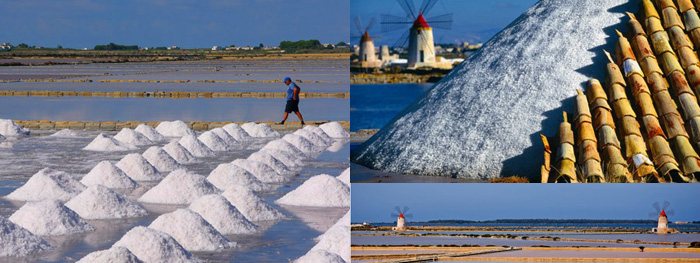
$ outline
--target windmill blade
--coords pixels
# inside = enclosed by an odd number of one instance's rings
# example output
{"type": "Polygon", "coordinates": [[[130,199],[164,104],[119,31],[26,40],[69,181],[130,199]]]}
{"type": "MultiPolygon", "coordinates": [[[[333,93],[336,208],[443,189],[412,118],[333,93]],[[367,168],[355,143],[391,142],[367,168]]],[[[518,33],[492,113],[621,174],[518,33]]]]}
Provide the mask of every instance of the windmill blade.
{"type": "Polygon", "coordinates": [[[421,7],[419,12],[425,15],[427,15],[437,2],[437,0],[423,0],[421,7]]]}
{"type": "Polygon", "coordinates": [[[664,210],[669,207],[670,203],[668,201],[664,201],[662,208],[662,210],[664,210]]]}
{"type": "Polygon", "coordinates": [[[391,213],[391,218],[398,218],[399,216],[399,214],[393,213],[391,213]]]}
{"type": "Polygon", "coordinates": [[[453,13],[447,13],[449,14],[445,14],[431,17],[426,20],[426,21],[431,27],[436,28],[450,30],[452,29],[453,19],[453,13]]]}
{"type": "Polygon", "coordinates": [[[409,18],[396,16],[393,15],[383,14],[380,16],[381,20],[382,32],[386,32],[393,31],[400,29],[404,29],[408,26],[412,25],[413,21],[409,18]]]}
{"type": "Polygon", "coordinates": [[[362,34],[365,28],[363,26],[360,18],[359,16],[355,18],[354,23],[356,28],[360,34],[362,34]]]}
{"type": "Polygon", "coordinates": [[[675,211],[673,210],[668,210],[664,212],[669,216],[671,216],[675,215],[675,211]]]}
{"type": "Polygon", "coordinates": [[[404,206],[402,212],[403,210],[404,215],[405,214],[408,212],[409,208],[406,206],[404,206]]]}
{"type": "Polygon", "coordinates": [[[405,219],[406,218],[410,218],[408,219],[413,218],[413,214],[404,214],[405,219]]]}
{"type": "Polygon", "coordinates": [[[372,17],[369,22],[365,29],[365,30],[369,31],[369,29],[373,27],[376,22],[376,18],[372,17]]]}
{"type": "Polygon", "coordinates": [[[659,214],[654,212],[651,212],[648,214],[649,218],[654,218],[658,217],[659,214]]]}
{"type": "Polygon", "coordinates": [[[396,212],[400,214],[401,212],[401,208],[399,206],[395,206],[394,208],[396,212]]]}
{"type": "Polygon", "coordinates": [[[657,213],[660,213],[661,212],[661,208],[658,202],[656,202],[652,205],[657,211],[657,213]]]}
{"type": "Polygon", "coordinates": [[[415,7],[413,1],[414,0],[397,0],[398,3],[406,13],[407,15],[413,19],[416,19],[417,16],[416,15],[415,7]]]}
{"type": "Polygon", "coordinates": [[[398,47],[403,49],[408,41],[410,33],[410,30],[406,30],[398,40],[394,43],[393,47],[398,47]]]}

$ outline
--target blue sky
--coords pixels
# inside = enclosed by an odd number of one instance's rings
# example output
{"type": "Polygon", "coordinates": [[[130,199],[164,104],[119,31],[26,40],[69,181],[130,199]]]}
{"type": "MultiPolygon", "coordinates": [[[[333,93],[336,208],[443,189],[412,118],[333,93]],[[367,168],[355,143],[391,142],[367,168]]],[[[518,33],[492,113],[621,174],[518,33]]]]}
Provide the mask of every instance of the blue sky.
{"type": "Polygon", "coordinates": [[[61,46],[75,48],[91,48],[98,44],[114,43],[144,46],[165,46],[176,45],[188,48],[235,44],[239,46],[264,44],[270,46],[277,46],[283,40],[319,39],[323,43],[335,43],[349,40],[349,0],[200,0],[196,1],[176,0],[152,0],[148,1],[120,0],[3,0],[0,10],[0,42],[9,42],[15,45],[23,42],[32,45],[51,47],[61,46]]]}
{"type": "MultiPolygon", "coordinates": [[[[485,42],[513,21],[537,1],[533,0],[439,0],[429,13],[427,17],[449,13],[453,13],[453,25],[452,30],[434,29],[435,42],[442,43],[468,42],[472,43],[485,42]]],[[[388,14],[401,16],[405,14],[399,5],[395,0],[352,0],[350,14],[352,22],[350,31],[357,35],[358,31],[354,23],[355,18],[359,16],[365,27],[372,18],[376,19],[375,26],[369,30],[377,46],[382,44],[393,45],[404,31],[399,31],[388,33],[381,33],[380,14],[388,14]]],[[[422,1],[414,0],[414,5],[419,8],[422,1]]]]}
{"type": "Polygon", "coordinates": [[[675,215],[670,217],[670,221],[695,221],[700,219],[700,185],[696,184],[509,184],[371,184],[360,183],[352,185],[352,222],[392,222],[396,219],[389,217],[396,205],[409,207],[414,217],[411,221],[423,221],[441,219],[483,220],[502,219],[649,219],[648,214],[656,210],[651,206],[655,202],[669,201],[671,210],[675,210],[675,215]]]}

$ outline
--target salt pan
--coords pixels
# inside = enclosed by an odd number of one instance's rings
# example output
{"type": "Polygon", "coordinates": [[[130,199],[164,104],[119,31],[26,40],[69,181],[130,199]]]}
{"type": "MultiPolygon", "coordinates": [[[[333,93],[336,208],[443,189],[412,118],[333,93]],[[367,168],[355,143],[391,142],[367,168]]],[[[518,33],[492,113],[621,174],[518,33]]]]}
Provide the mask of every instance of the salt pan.
{"type": "Polygon", "coordinates": [[[195,133],[185,122],[178,120],[174,121],[163,121],[157,126],[155,130],[161,134],[168,137],[182,137],[188,135],[193,135],[194,137],[195,133]]]}
{"type": "Polygon", "coordinates": [[[155,142],[159,142],[166,141],[167,137],[163,135],[150,126],[145,124],[139,124],[134,130],[142,134],[152,141],[155,142]]]}
{"type": "Polygon", "coordinates": [[[153,145],[155,143],[142,133],[133,130],[129,128],[124,128],[114,136],[114,139],[118,140],[122,142],[138,146],[153,145]]]}
{"type": "Polygon", "coordinates": [[[227,131],[222,128],[215,128],[210,130],[210,131],[218,136],[222,139],[223,139],[226,144],[232,148],[236,148],[240,143],[240,142],[230,135],[227,131]]]}
{"type": "Polygon", "coordinates": [[[83,150],[94,151],[123,151],[136,150],[137,148],[136,146],[129,143],[122,142],[113,138],[113,137],[107,135],[101,132],[90,144],[83,148],[83,150]]]}
{"type": "Polygon", "coordinates": [[[345,138],[350,137],[350,135],[347,130],[346,130],[337,122],[331,122],[320,125],[319,128],[320,128],[327,134],[331,137],[334,138],[345,138]]]}
{"type": "Polygon", "coordinates": [[[161,173],[147,161],[144,157],[137,153],[134,153],[126,155],[115,165],[135,181],[155,181],[163,179],[165,175],[161,173]]]}
{"type": "Polygon", "coordinates": [[[294,263],[315,263],[319,262],[330,263],[347,263],[344,259],[338,255],[327,251],[323,249],[315,249],[317,250],[312,250],[308,252],[303,256],[294,261],[294,263]]]}
{"type": "Polygon", "coordinates": [[[182,164],[190,164],[197,163],[197,160],[189,151],[176,141],[172,141],[169,143],[162,147],[170,156],[178,162],[182,164]]]}
{"type": "Polygon", "coordinates": [[[296,131],[292,134],[298,135],[308,140],[318,147],[327,147],[331,145],[334,141],[331,139],[332,140],[327,140],[315,133],[314,132],[302,129],[300,129],[296,131]]]}
{"type": "Polygon", "coordinates": [[[1,216],[0,217],[0,257],[13,256],[24,256],[40,252],[50,248],[52,246],[41,238],[24,228],[1,216]]]}
{"type": "Polygon", "coordinates": [[[250,190],[245,188],[242,186],[233,185],[228,187],[221,195],[223,196],[245,216],[249,221],[257,221],[276,220],[284,218],[284,215],[280,212],[266,203],[265,203],[263,199],[258,196],[250,190]]]}
{"type": "Polygon", "coordinates": [[[201,141],[201,142],[209,148],[214,151],[230,151],[234,149],[233,145],[228,145],[223,139],[211,131],[207,131],[203,133],[197,138],[201,141]]]}
{"type": "Polygon", "coordinates": [[[237,159],[232,162],[232,164],[236,165],[246,170],[252,174],[262,182],[265,183],[283,183],[289,181],[289,178],[280,175],[272,168],[266,164],[256,161],[249,160],[243,159],[237,159]]]}
{"type": "Polygon", "coordinates": [[[128,249],[141,260],[145,262],[157,262],[180,263],[202,262],[186,250],[171,236],[161,231],[141,226],[137,226],[126,233],[120,240],[115,243],[112,247],[124,247],[128,249]]]}
{"type": "Polygon", "coordinates": [[[214,194],[220,192],[217,188],[207,181],[205,177],[200,175],[188,172],[184,170],[176,170],[172,172],[157,185],[152,188],[141,196],[137,201],[148,203],[177,204],[189,204],[201,196],[209,194],[214,194]]]}
{"type": "Polygon", "coordinates": [[[286,134],[282,139],[292,144],[308,155],[311,153],[319,152],[323,151],[323,149],[314,145],[314,143],[303,137],[295,134],[286,134]]]}
{"type": "Polygon", "coordinates": [[[255,137],[277,137],[281,135],[276,131],[272,129],[269,125],[262,123],[258,124],[256,123],[251,122],[241,125],[240,127],[246,131],[250,136],[255,137]]]}
{"type": "Polygon", "coordinates": [[[240,185],[257,192],[271,190],[271,186],[263,183],[248,171],[238,166],[231,163],[224,163],[217,166],[206,179],[219,189],[225,189],[232,185],[240,185]]]}
{"type": "Polygon", "coordinates": [[[30,131],[27,129],[23,128],[12,120],[8,119],[0,119],[0,135],[3,135],[7,137],[16,136],[29,135],[30,131]]]}
{"type": "Polygon", "coordinates": [[[179,141],[180,144],[191,153],[194,157],[208,157],[215,156],[215,154],[212,150],[196,137],[193,135],[187,135],[182,137],[179,141]]]}
{"type": "Polygon", "coordinates": [[[149,226],[149,228],[162,231],[170,235],[178,241],[183,247],[189,251],[215,251],[229,248],[236,245],[228,240],[201,216],[189,209],[178,209],[176,211],[162,215],[155,219],[149,226]]]}
{"type": "Polygon", "coordinates": [[[289,168],[302,166],[303,164],[303,160],[302,162],[303,157],[296,155],[291,152],[283,150],[277,149],[273,149],[267,148],[269,149],[263,149],[259,150],[259,152],[263,152],[271,155],[277,159],[278,160],[282,162],[289,168]]]}
{"type": "Polygon", "coordinates": [[[76,132],[76,131],[68,129],[63,129],[61,130],[50,135],[49,135],[50,137],[69,138],[73,138],[81,136],[76,132]]]}
{"type": "Polygon", "coordinates": [[[289,152],[302,159],[304,159],[308,158],[308,156],[298,148],[292,144],[282,139],[279,139],[271,141],[265,145],[262,149],[276,149],[283,150],[289,152]]]}
{"type": "Polygon", "coordinates": [[[66,173],[48,168],[44,168],[32,176],[25,184],[6,196],[9,199],[25,201],[37,201],[47,199],[57,199],[65,202],[85,189],[85,186],[70,175],[66,173]]]}
{"type": "Polygon", "coordinates": [[[349,225],[335,225],[323,234],[317,238],[320,241],[310,250],[326,250],[331,253],[334,253],[340,256],[349,263],[351,254],[350,247],[350,229],[349,225]]]}
{"type": "Polygon", "coordinates": [[[116,219],[138,217],[144,216],[148,214],[146,210],[139,204],[130,200],[121,194],[101,185],[95,185],[89,187],[81,193],[73,198],[64,205],[73,210],[83,218],[88,219],[116,219]]]}
{"type": "Polygon", "coordinates": [[[215,193],[214,195],[206,195],[201,197],[192,203],[188,208],[200,215],[223,235],[240,234],[251,234],[256,232],[258,228],[255,224],[252,223],[235,207],[224,197],[215,193]]]}
{"type": "Polygon", "coordinates": [[[98,185],[102,185],[109,188],[131,188],[136,187],[139,185],[125,173],[109,161],[102,161],[95,166],[91,171],[82,178],[80,182],[86,186],[98,185]]]}
{"type": "Polygon", "coordinates": [[[158,146],[152,146],[141,155],[150,163],[160,172],[168,172],[179,169],[184,167],[174,159],[164,150],[158,146]]]}
{"type": "Polygon", "coordinates": [[[332,176],[325,174],[321,174],[310,178],[296,189],[288,193],[276,201],[274,202],[283,205],[304,206],[327,207],[350,207],[350,191],[349,187],[339,180],[332,176]]]}
{"type": "Polygon", "coordinates": [[[238,125],[234,123],[231,123],[221,127],[235,139],[242,142],[243,141],[251,140],[252,138],[247,132],[238,125]]]}
{"type": "Polygon", "coordinates": [[[63,205],[60,201],[53,199],[48,199],[42,201],[32,202],[28,202],[10,216],[9,220],[37,235],[44,236],[64,235],[96,230],[93,226],[89,224],[76,213],[63,205]]]}
{"type": "Polygon", "coordinates": [[[76,263],[101,263],[105,262],[116,263],[140,263],[144,262],[140,260],[132,253],[126,248],[117,246],[109,249],[97,251],[90,253],[81,259],[76,263]]]}
{"type": "Polygon", "coordinates": [[[292,174],[293,172],[289,170],[289,168],[282,162],[270,154],[265,152],[260,151],[252,154],[246,159],[248,160],[257,161],[266,164],[275,170],[279,174],[292,174]]]}
{"type": "Polygon", "coordinates": [[[348,168],[345,170],[337,177],[336,178],[345,184],[349,187],[351,186],[350,179],[350,168],[348,168]]]}

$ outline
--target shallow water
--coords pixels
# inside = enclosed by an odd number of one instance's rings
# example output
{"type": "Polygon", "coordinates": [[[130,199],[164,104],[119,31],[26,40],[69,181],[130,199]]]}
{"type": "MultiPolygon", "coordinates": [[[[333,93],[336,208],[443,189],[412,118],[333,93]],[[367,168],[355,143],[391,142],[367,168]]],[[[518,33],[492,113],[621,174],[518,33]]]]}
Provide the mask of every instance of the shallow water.
{"type": "Polygon", "coordinates": [[[351,85],[350,88],[352,94],[350,105],[352,114],[351,117],[351,131],[356,131],[359,129],[380,129],[385,125],[404,109],[428,91],[433,86],[432,82],[422,84],[373,84],[351,85]]]}
{"type": "MultiPolygon", "coordinates": [[[[351,236],[351,244],[356,245],[439,245],[472,245],[487,246],[491,245],[496,246],[508,246],[519,247],[542,246],[558,247],[571,246],[582,246],[595,247],[599,246],[606,247],[639,247],[639,244],[616,243],[602,242],[555,241],[526,240],[516,239],[488,238],[452,237],[437,237],[433,236],[413,237],[385,236],[351,236]]],[[[673,247],[664,245],[644,244],[645,247],[673,247]]]]}

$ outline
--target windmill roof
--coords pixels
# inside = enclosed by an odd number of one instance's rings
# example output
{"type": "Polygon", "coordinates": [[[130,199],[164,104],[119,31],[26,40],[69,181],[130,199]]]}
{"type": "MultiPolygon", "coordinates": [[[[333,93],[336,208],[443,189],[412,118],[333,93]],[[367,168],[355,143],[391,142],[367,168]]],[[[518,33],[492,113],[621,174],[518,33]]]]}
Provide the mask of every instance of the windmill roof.
{"type": "Polygon", "coordinates": [[[403,213],[400,213],[399,218],[404,218],[404,217],[403,213]]]}
{"type": "Polygon", "coordinates": [[[367,29],[364,34],[363,34],[361,38],[361,42],[372,41],[372,39],[368,33],[367,29]]]}
{"type": "Polygon", "coordinates": [[[660,216],[667,216],[664,210],[662,210],[660,214],[660,216]]]}
{"type": "Polygon", "coordinates": [[[419,15],[414,22],[413,27],[414,28],[428,28],[430,27],[422,14],[419,14],[419,15]]]}

